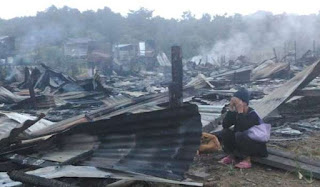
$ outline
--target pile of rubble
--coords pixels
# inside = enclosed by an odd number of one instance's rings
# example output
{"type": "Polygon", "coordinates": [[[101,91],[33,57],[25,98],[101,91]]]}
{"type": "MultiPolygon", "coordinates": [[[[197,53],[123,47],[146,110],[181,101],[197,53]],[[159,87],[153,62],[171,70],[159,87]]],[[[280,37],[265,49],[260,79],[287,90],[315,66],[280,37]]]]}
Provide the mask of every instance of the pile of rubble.
{"type": "MultiPolygon", "coordinates": [[[[39,67],[27,67],[15,73],[17,77],[0,83],[0,147],[1,165],[0,182],[2,186],[14,186],[22,184],[49,186],[62,186],[83,185],[74,178],[98,179],[106,184],[129,183],[133,181],[141,181],[198,186],[203,186],[203,181],[194,182],[185,174],[192,163],[199,147],[202,131],[217,134],[221,129],[221,120],[229,101],[238,86],[247,86],[252,94],[252,106],[264,120],[273,124],[273,129],[271,142],[287,141],[308,136],[308,132],[320,129],[318,96],[320,96],[319,83],[317,77],[320,72],[320,61],[316,62],[299,72],[292,70],[290,64],[267,61],[259,65],[252,64],[235,69],[238,63],[231,63],[230,67],[223,72],[212,72],[206,76],[202,74],[192,75],[195,67],[187,63],[182,67],[182,58],[179,54],[172,54],[172,83],[169,71],[157,72],[144,71],[128,76],[113,75],[105,77],[96,73],[91,79],[77,79],[43,65],[39,67]]],[[[315,177],[320,177],[319,166],[309,159],[291,156],[286,152],[269,149],[270,157],[261,159],[256,158],[255,162],[292,171],[296,168],[292,163],[298,161],[303,170],[312,171],[315,177]]]]}

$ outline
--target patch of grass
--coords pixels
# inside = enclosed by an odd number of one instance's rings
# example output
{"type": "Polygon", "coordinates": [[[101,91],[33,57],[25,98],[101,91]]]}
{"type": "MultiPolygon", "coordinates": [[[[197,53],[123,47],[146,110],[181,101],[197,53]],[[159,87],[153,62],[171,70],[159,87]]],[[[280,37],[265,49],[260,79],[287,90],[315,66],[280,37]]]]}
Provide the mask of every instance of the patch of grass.
{"type": "Polygon", "coordinates": [[[241,185],[240,184],[235,182],[235,183],[230,184],[230,187],[241,187],[241,185]]]}
{"type": "Polygon", "coordinates": [[[235,169],[233,165],[228,165],[228,173],[230,176],[234,176],[235,174],[235,169]]]}

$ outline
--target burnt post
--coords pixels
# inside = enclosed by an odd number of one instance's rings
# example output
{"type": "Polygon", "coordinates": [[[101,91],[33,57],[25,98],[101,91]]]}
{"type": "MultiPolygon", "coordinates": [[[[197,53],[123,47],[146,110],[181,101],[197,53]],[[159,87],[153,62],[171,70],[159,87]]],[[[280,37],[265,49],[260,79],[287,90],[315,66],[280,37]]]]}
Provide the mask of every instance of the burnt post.
{"type": "Polygon", "coordinates": [[[24,81],[26,84],[28,82],[30,75],[29,68],[27,67],[25,67],[24,72],[25,72],[24,81]]]}
{"type": "Polygon", "coordinates": [[[288,43],[284,42],[284,62],[287,62],[287,44],[288,43]]]}
{"type": "Polygon", "coordinates": [[[295,50],[294,57],[294,61],[296,65],[297,62],[297,54],[296,41],[294,41],[294,52],[295,50]]]}
{"type": "Polygon", "coordinates": [[[276,51],[275,47],[274,49],[273,47],[274,58],[275,56],[275,62],[278,63],[278,57],[276,51]]]}
{"type": "Polygon", "coordinates": [[[317,41],[313,40],[313,57],[317,57],[316,54],[316,42],[317,41]]]}
{"type": "Polygon", "coordinates": [[[35,78],[36,75],[34,69],[31,73],[31,75],[29,77],[28,83],[27,83],[29,91],[31,104],[33,108],[36,108],[37,106],[35,93],[34,89],[34,85],[36,80],[35,81],[36,76],[35,78]]]}
{"type": "Polygon", "coordinates": [[[172,46],[171,51],[172,74],[172,82],[169,87],[170,101],[170,107],[177,107],[182,105],[183,101],[183,77],[182,58],[182,54],[181,47],[179,46],[172,46]]]}

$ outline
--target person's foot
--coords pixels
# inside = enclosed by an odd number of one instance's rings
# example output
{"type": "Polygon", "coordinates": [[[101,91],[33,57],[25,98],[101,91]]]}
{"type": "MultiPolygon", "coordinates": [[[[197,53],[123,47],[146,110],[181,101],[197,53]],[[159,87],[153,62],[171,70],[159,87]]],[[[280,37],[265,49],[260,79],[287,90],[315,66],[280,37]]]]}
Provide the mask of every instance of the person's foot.
{"type": "Polygon", "coordinates": [[[227,164],[231,164],[235,163],[235,159],[230,155],[229,155],[225,157],[219,161],[219,163],[229,165],[227,164]]]}
{"type": "Polygon", "coordinates": [[[242,161],[235,165],[236,168],[243,169],[248,169],[252,167],[252,165],[250,161],[242,160],[244,161],[242,161]]]}

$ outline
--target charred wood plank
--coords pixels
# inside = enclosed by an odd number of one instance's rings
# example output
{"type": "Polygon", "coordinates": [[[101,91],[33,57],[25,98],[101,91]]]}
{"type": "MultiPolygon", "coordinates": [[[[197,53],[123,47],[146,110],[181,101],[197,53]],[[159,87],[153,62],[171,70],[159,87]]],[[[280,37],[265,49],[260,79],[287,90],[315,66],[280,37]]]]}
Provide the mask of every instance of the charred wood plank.
{"type": "Polygon", "coordinates": [[[33,175],[27,174],[21,171],[11,171],[13,172],[8,172],[8,174],[11,180],[22,182],[24,184],[36,186],[43,187],[73,187],[74,185],[69,184],[53,179],[48,179],[41,177],[33,175]]]}
{"type": "Polygon", "coordinates": [[[313,90],[296,90],[294,93],[294,95],[299,96],[306,96],[315,97],[319,97],[320,95],[320,91],[319,89],[315,89],[313,90]]]}
{"type": "Polygon", "coordinates": [[[272,167],[281,169],[293,172],[299,172],[306,176],[311,176],[315,178],[320,179],[320,167],[315,166],[313,165],[307,164],[294,160],[275,155],[269,154],[269,156],[265,158],[252,158],[253,161],[260,164],[267,165],[272,167]]]}
{"type": "Polygon", "coordinates": [[[295,154],[290,153],[292,152],[287,152],[271,148],[268,148],[268,153],[273,155],[280,156],[284,158],[286,158],[297,161],[303,163],[315,166],[320,167],[320,160],[311,159],[305,156],[299,156],[295,154]]]}
{"type": "Polygon", "coordinates": [[[171,48],[172,62],[172,82],[169,88],[170,100],[170,106],[173,107],[181,106],[183,102],[183,77],[182,58],[182,54],[181,47],[179,46],[174,46],[171,48]]]}
{"type": "Polygon", "coordinates": [[[65,161],[66,162],[63,162],[59,165],[70,165],[84,160],[93,154],[93,150],[91,150],[86,152],[85,152],[70,159],[65,161]]]}

